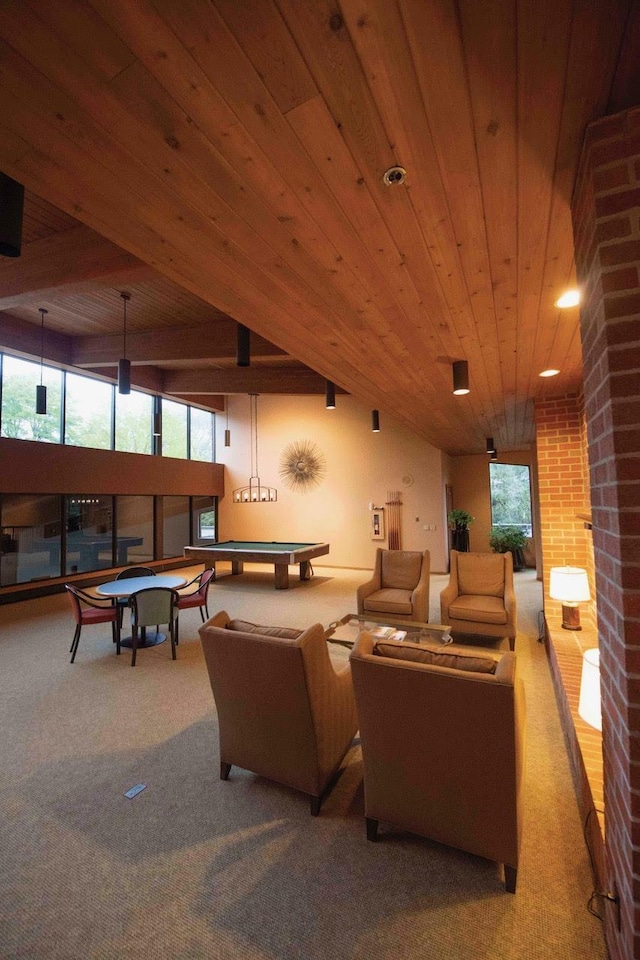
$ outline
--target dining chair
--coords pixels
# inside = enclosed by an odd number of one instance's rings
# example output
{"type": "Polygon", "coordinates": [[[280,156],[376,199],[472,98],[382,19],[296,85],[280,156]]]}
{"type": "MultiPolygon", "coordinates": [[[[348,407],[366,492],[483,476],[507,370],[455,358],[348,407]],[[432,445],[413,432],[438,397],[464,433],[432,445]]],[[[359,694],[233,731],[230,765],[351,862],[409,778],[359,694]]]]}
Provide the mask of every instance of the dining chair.
{"type": "MultiPolygon", "coordinates": [[[[115,580],[152,576],[156,575],[154,570],[145,566],[132,566],[120,571],[116,576],[115,580]]],[[[116,606],[118,607],[120,618],[120,625],[122,626],[123,617],[125,609],[130,606],[130,598],[128,596],[116,598],[116,606]]]]}
{"type": "Polygon", "coordinates": [[[142,646],[144,642],[144,637],[147,626],[167,624],[171,641],[172,659],[176,660],[176,646],[178,607],[178,594],[175,590],[164,587],[151,587],[136,591],[130,598],[132,641],[132,655],[131,666],[135,666],[140,632],[142,630],[142,646]]]}
{"type": "Polygon", "coordinates": [[[75,658],[78,647],[82,625],[102,623],[111,623],[113,640],[116,644],[116,653],[120,655],[120,614],[117,606],[109,599],[102,599],[86,592],[70,584],[66,584],[65,588],[68,593],[71,603],[76,626],[70,650],[71,656],[70,662],[74,663],[75,658]]]}
{"type": "MultiPolygon", "coordinates": [[[[214,579],[215,573],[214,568],[207,568],[194,578],[178,590],[178,606],[180,610],[198,607],[199,608],[203,624],[205,621],[205,611],[207,620],[209,617],[208,604],[208,592],[211,581],[214,579]]],[[[176,636],[176,644],[178,641],[178,636],[176,636]]]]}

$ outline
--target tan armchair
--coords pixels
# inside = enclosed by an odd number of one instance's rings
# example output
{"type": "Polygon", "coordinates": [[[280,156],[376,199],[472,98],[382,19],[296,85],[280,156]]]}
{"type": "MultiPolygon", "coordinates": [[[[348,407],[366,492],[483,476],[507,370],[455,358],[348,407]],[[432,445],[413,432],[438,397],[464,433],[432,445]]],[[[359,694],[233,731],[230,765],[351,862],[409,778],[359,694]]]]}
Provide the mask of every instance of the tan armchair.
{"type": "Polygon", "coordinates": [[[288,628],[266,627],[231,619],[224,610],[207,621],[199,631],[219,720],[220,778],[226,780],[233,764],[311,795],[311,814],[318,815],[324,795],[330,788],[357,731],[357,719],[349,664],[337,670],[330,660],[323,627],[318,623],[303,631],[288,628]]]}
{"type": "Polygon", "coordinates": [[[368,614],[387,616],[397,619],[429,622],[430,551],[418,552],[377,548],[373,576],[366,582],[360,585],[357,590],[357,611],[359,615],[368,614]]]}
{"type": "Polygon", "coordinates": [[[441,622],[451,625],[452,633],[478,634],[495,638],[509,637],[510,650],[514,649],[517,630],[517,615],[513,576],[513,561],[511,553],[465,553],[451,550],[449,585],[441,593],[441,622]]]}
{"type": "Polygon", "coordinates": [[[358,712],[363,759],[367,839],[376,840],[380,821],[504,865],[506,891],[515,893],[521,832],[520,805],[524,749],[524,689],[516,674],[516,655],[512,652],[467,656],[406,642],[375,641],[369,633],[362,632],[350,656],[358,712]]]}

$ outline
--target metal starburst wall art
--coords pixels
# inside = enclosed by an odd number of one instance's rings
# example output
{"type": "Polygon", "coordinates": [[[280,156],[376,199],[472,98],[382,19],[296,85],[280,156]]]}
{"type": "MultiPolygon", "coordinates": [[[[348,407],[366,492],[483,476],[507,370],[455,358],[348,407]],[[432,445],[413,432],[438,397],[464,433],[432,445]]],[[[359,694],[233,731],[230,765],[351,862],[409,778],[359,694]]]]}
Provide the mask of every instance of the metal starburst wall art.
{"type": "Polygon", "coordinates": [[[279,474],[283,482],[291,489],[298,492],[306,492],[314,486],[319,485],[326,475],[326,459],[316,444],[308,440],[291,441],[283,450],[280,459],[279,474]]]}

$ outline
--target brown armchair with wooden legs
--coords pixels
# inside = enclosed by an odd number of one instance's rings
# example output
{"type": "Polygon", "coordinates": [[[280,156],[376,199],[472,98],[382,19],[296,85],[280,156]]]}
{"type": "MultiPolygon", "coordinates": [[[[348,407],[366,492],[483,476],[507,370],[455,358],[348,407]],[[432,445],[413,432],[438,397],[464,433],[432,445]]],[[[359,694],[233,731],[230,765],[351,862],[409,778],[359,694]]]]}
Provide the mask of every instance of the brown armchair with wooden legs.
{"type": "Polygon", "coordinates": [[[375,564],[372,577],[357,588],[357,612],[361,615],[372,614],[378,616],[387,616],[396,619],[429,622],[430,551],[415,551],[389,550],[378,548],[376,552],[375,564]]]}
{"type": "Polygon", "coordinates": [[[503,864],[506,890],[515,893],[519,857],[521,824],[521,797],[524,751],[524,688],[516,673],[516,653],[490,651],[480,656],[448,653],[446,648],[390,641],[375,641],[368,632],[361,633],[350,657],[357,706],[364,768],[365,811],[367,839],[376,840],[379,821],[503,864]]]}
{"type": "Polygon", "coordinates": [[[323,798],[331,787],[357,730],[357,720],[349,664],[337,670],[330,660],[323,627],[318,623],[304,630],[259,626],[230,618],[224,610],[205,622],[199,632],[219,720],[220,777],[226,781],[233,764],[310,795],[312,815],[318,815],[323,798]]]}

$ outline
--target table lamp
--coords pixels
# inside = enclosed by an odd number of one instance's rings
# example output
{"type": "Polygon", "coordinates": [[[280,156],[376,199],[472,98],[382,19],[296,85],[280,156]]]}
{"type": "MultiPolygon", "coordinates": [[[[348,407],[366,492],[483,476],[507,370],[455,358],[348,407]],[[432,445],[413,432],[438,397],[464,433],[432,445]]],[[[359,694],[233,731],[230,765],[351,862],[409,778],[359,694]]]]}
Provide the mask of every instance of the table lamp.
{"type": "Polygon", "coordinates": [[[570,630],[581,630],[578,603],[590,600],[590,594],[587,573],[586,569],[568,566],[562,567],[552,567],[550,574],[550,587],[549,594],[551,598],[562,602],[562,628],[570,630]]]}
{"type": "Polygon", "coordinates": [[[580,693],[578,713],[583,720],[598,730],[602,731],[601,700],[600,675],[600,654],[597,648],[585,650],[583,658],[580,693]]]}

